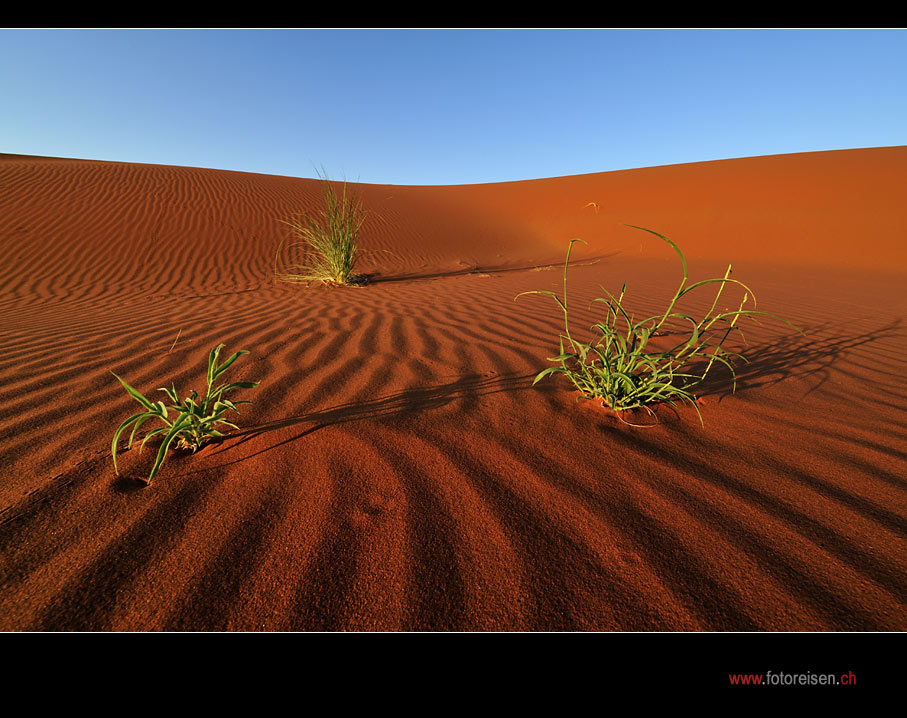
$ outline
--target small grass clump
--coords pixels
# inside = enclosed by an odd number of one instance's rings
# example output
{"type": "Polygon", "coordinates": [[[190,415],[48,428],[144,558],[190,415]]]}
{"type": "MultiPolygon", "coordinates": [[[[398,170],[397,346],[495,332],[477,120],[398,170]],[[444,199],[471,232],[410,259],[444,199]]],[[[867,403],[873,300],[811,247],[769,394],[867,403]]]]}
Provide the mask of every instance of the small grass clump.
{"type": "Polygon", "coordinates": [[[238,351],[222,363],[218,364],[220,351],[225,345],[221,344],[210,351],[208,358],[207,381],[207,391],[201,401],[195,390],[181,402],[174,386],[158,389],[166,393],[172,404],[166,406],[163,401],[152,402],[111,371],[131,396],[146,409],[130,417],[121,424],[113,437],[112,448],[114,467],[118,475],[116,460],[117,443],[121,435],[129,426],[133,425],[127,448],[131,447],[138,429],[147,420],[157,418],[164,422],[165,426],[154,429],[143,439],[140,449],[153,436],[164,435],[151,472],[145,482],[148,486],[157,474],[170,446],[177,440],[177,448],[188,449],[194,453],[208,441],[225,436],[215,427],[221,425],[233,428],[239,428],[223,418],[228,409],[238,413],[237,405],[253,403],[249,401],[230,401],[223,396],[232,390],[254,388],[259,382],[235,382],[214,387],[215,383],[239,356],[250,353],[245,350],[238,351]]]}
{"type": "Polygon", "coordinates": [[[703,382],[716,362],[730,371],[736,391],[735,360],[748,361],[741,354],[724,349],[723,345],[733,331],[743,335],[738,322],[741,318],[754,319],[759,315],[776,319],[796,329],[793,324],[777,315],[743,308],[751,296],[755,307],[755,295],[746,285],[730,277],[732,268],[730,264],[724,277],[704,280],[688,285],[687,263],[681,250],[668,238],[651,230],[633,226],[658,237],[672,247],[679,257],[683,268],[683,278],[678,289],[663,313],[636,322],[624,307],[625,283],[618,298],[606,290],[607,296],[592,300],[605,305],[605,318],[591,327],[593,335],[588,343],[579,341],[571,334],[567,297],[567,275],[572,247],[579,239],[570,240],[564,267],[563,299],[553,292],[538,290],[523,292],[515,298],[528,294],[538,294],[552,297],[564,313],[565,332],[560,338],[560,354],[547,360],[557,363],[536,375],[533,385],[550,374],[564,374],[580,393],[580,398],[600,400],[624,421],[622,413],[641,408],[655,416],[650,406],[663,402],[675,407],[680,403],[689,403],[695,408],[702,424],[702,416],[692,389],[703,382]],[[698,321],[688,314],[676,310],[678,301],[691,292],[711,284],[717,284],[717,293],[707,313],[698,321]],[[737,309],[715,312],[722,293],[729,284],[739,285],[746,291],[737,309]],[[678,334],[682,337],[671,349],[659,350],[650,346],[650,338],[667,335],[669,327],[671,336],[678,334]]]}
{"type": "Polygon", "coordinates": [[[275,258],[275,276],[278,280],[288,282],[316,282],[339,285],[353,285],[362,283],[365,278],[354,273],[359,251],[358,236],[364,221],[365,215],[360,199],[343,183],[339,193],[325,176],[322,180],[325,207],[316,213],[298,213],[289,221],[280,220],[290,228],[288,235],[280,243],[275,258]],[[289,262],[280,268],[281,255],[285,251],[293,253],[297,255],[301,252],[301,259],[297,262],[289,262]],[[292,241],[284,247],[288,239],[292,241]]]}

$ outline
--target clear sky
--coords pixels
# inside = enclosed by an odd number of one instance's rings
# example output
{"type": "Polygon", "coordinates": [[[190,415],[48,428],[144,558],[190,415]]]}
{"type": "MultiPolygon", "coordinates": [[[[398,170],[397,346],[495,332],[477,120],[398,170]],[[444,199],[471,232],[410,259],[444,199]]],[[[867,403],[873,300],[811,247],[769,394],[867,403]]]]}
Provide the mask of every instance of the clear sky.
{"type": "Polygon", "coordinates": [[[537,178],[738,157],[907,144],[907,30],[889,30],[287,30],[98,30],[0,29],[0,152],[226,169],[313,178],[321,167],[332,177],[371,183],[406,184],[465,184],[537,178]]]}

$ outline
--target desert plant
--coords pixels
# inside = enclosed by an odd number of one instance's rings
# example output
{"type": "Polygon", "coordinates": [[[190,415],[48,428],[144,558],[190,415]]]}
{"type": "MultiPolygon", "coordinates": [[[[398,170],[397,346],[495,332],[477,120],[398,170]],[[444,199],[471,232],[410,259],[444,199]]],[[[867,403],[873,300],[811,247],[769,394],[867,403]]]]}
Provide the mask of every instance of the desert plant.
{"type": "Polygon", "coordinates": [[[235,382],[214,387],[215,383],[239,356],[250,353],[245,350],[238,351],[218,365],[220,350],[226,345],[220,344],[208,353],[207,390],[201,401],[195,390],[181,402],[174,386],[158,389],[166,393],[172,404],[166,406],[163,401],[152,402],[111,371],[131,396],[146,409],[130,417],[121,424],[113,437],[112,448],[114,467],[118,475],[116,459],[117,445],[120,436],[129,426],[133,425],[127,448],[131,448],[137,431],[142,424],[150,419],[157,418],[164,422],[165,426],[154,429],[145,436],[140,448],[153,436],[164,435],[151,472],[145,483],[150,484],[158,472],[172,443],[177,440],[177,447],[195,452],[211,439],[224,437],[214,426],[221,425],[233,428],[238,427],[222,418],[228,409],[238,413],[237,405],[253,403],[249,401],[231,401],[223,397],[226,393],[241,388],[254,388],[259,382],[235,382]],[[176,412],[171,419],[170,412],[176,412]]]}
{"type": "Polygon", "coordinates": [[[692,404],[702,424],[702,416],[692,389],[706,378],[715,362],[729,369],[736,390],[735,360],[748,361],[741,354],[724,349],[723,345],[733,331],[746,341],[738,322],[742,318],[770,317],[797,329],[794,325],[777,315],[743,308],[751,296],[755,308],[755,297],[749,286],[729,277],[733,268],[730,264],[723,278],[706,279],[687,286],[688,276],[687,264],[683,254],[676,244],[666,237],[649,229],[628,225],[659,237],[677,253],[682,265],[683,277],[679,287],[663,313],[636,322],[624,307],[625,282],[618,298],[603,288],[607,296],[594,299],[590,307],[597,302],[605,305],[605,318],[591,327],[593,335],[588,343],[579,341],[571,335],[567,296],[567,275],[572,247],[579,239],[570,240],[563,275],[563,299],[549,291],[537,290],[522,292],[515,299],[526,294],[538,294],[552,297],[563,312],[565,333],[560,337],[560,354],[547,360],[557,363],[536,375],[533,385],[548,375],[560,373],[568,377],[584,399],[599,399],[624,421],[621,412],[642,408],[655,415],[649,406],[663,402],[675,407],[679,401],[692,404]],[[698,321],[688,314],[676,310],[677,302],[690,292],[710,284],[717,284],[717,293],[704,317],[698,321]],[[738,285],[746,291],[737,309],[715,312],[724,288],[730,284],[738,285]],[[667,329],[676,330],[680,326],[680,341],[665,351],[650,346],[650,339],[668,334],[667,329]]]}
{"type": "Polygon", "coordinates": [[[281,241],[275,256],[275,276],[279,281],[294,282],[305,282],[314,281],[331,284],[349,285],[361,283],[364,278],[353,273],[359,251],[358,236],[366,215],[358,196],[343,183],[339,194],[330,180],[323,176],[322,183],[324,198],[324,208],[315,213],[297,213],[289,220],[280,220],[290,228],[288,235],[281,241]],[[290,252],[301,247],[301,261],[280,267],[281,255],[285,250],[290,252]],[[284,247],[285,242],[296,239],[284,247]]]}

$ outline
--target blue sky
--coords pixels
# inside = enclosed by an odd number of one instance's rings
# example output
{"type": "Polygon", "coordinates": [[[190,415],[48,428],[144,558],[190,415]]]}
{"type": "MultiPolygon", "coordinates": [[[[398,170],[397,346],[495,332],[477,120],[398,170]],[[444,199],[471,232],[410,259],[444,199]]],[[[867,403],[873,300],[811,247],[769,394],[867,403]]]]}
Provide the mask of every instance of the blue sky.
{"type": "Polygon", "coordinates": [[[408,184],[463,184],[527,179],[748,156],[907,144],[907,30],[64,30],[0,29],[0,152],[216,168],[313,178],[322,167],[330,176],[369,183],[408,184]]]}

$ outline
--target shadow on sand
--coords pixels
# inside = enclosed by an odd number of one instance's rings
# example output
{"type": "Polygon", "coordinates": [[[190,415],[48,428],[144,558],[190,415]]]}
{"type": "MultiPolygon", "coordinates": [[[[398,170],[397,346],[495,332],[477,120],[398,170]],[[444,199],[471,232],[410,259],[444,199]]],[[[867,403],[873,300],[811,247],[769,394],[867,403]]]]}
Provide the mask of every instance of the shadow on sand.
{"type": "MultiPolygon", "coordinates": [[[[563,264],[554,262],[550,264],[510,266],[483,266],[475,265],[462,268],[464,269],[438,272],[385,275],[378,273],[367,273],[362,275],[366,284],[375,284],[410,281],[450,278],[475,275],[493,275],[556,269],[563,269],[563,264]]],[[[612,256],[616,256],[619,252],[615,252],[604,255],[572,261],[571,266],[586,266],[593,265],[612,256]]]]}
{"type": "MultiPolygon", "coordinates": [[[[420,388],[413,388],[364,401],[343,403],[326,409],[289,417],[235,432],[225,438],[229,445],[214,441],[209,449],[224,451],[269,432],[296,426],[305,427],[300,433],[279,443],[289,443],[329,426],[365,420],[412,416],[442,408],[460,400],[477,401],[484,396],[504,392],[545,390],[546,386],[532,386],[533,374],[487,372],[464,375],[446,383],[420,388]]],[[[808,395],[825,383],[849,353],[883,340],[904,336],[898,320],[883,327],[855,334],[849,334],[830,324],[805,329],[803,335],[795,334],[748,347],[745,352],[750,362],[736,364],[737,392],[775,385],[790,378],[818,378],[817,382],[807,390],[808,395]]],[[[733,383],[729,372],[722,367],[713,367],[706,380],[695,388],[698,397],[717,397],[718,401],[732,393],[733,383]]],[[[887,370],[880,365],[874,370],[884,376],[887,370]]],[[[570,388],[566,382],[560,382],[560,388],[570,388]]],[[[889,389],[881,380],[878,386],[889,389]]],[[[278,443],[264,450],[276,448],[278,443]]]]}
{"type": "Polygon", "coordinates": [[[513,373],[499,375],[495,371],[482,374],[468,374],[448,383],[422,388],[409,389],[362,402],[349,402],[322,410],[294,417],[290,417],[232,433],[229,437],[243,443],[252,438],[271,431],[299,425],[311,425],[303,434],[308,434],[318,429],[333,425],[369,419],[381,419],[391,417],[417,414],[438,409],[462,399],[474,400],[479,397],[502,392],[525,390],[531,388],[532,375],[513,373]]]}
{"type": "MultiPolygon", "coordinates": [[[[795,377],[816,380],[803,396],[809,395],[827,382],[834,372],[841,370],[840,364],[851,354],[859,349],[872,353],[871,346],[885,340],[907,338],[899,319],[877,328],[857,333],[842,331],[839,325],[828,323],[803,329],[803,335],[794,333],[742,348],[741,352],[748,361],[735,363],[737,392],[775,385],[784,380],[795,377]]],[[[726,396],[732,392],[733,380],[728,369],[714,365],[706,380],[695,389],[699,396],[726,396]]],[[[878,376],[874,382],[867,377],[864,381],[876,384],[878,388],[891,389],[883,382],[887,373],[883,361],[876,361],[871,371],[878,376]]],[[[890,374],[893,383],[898,378],[893,370],[890,374]]]]}

